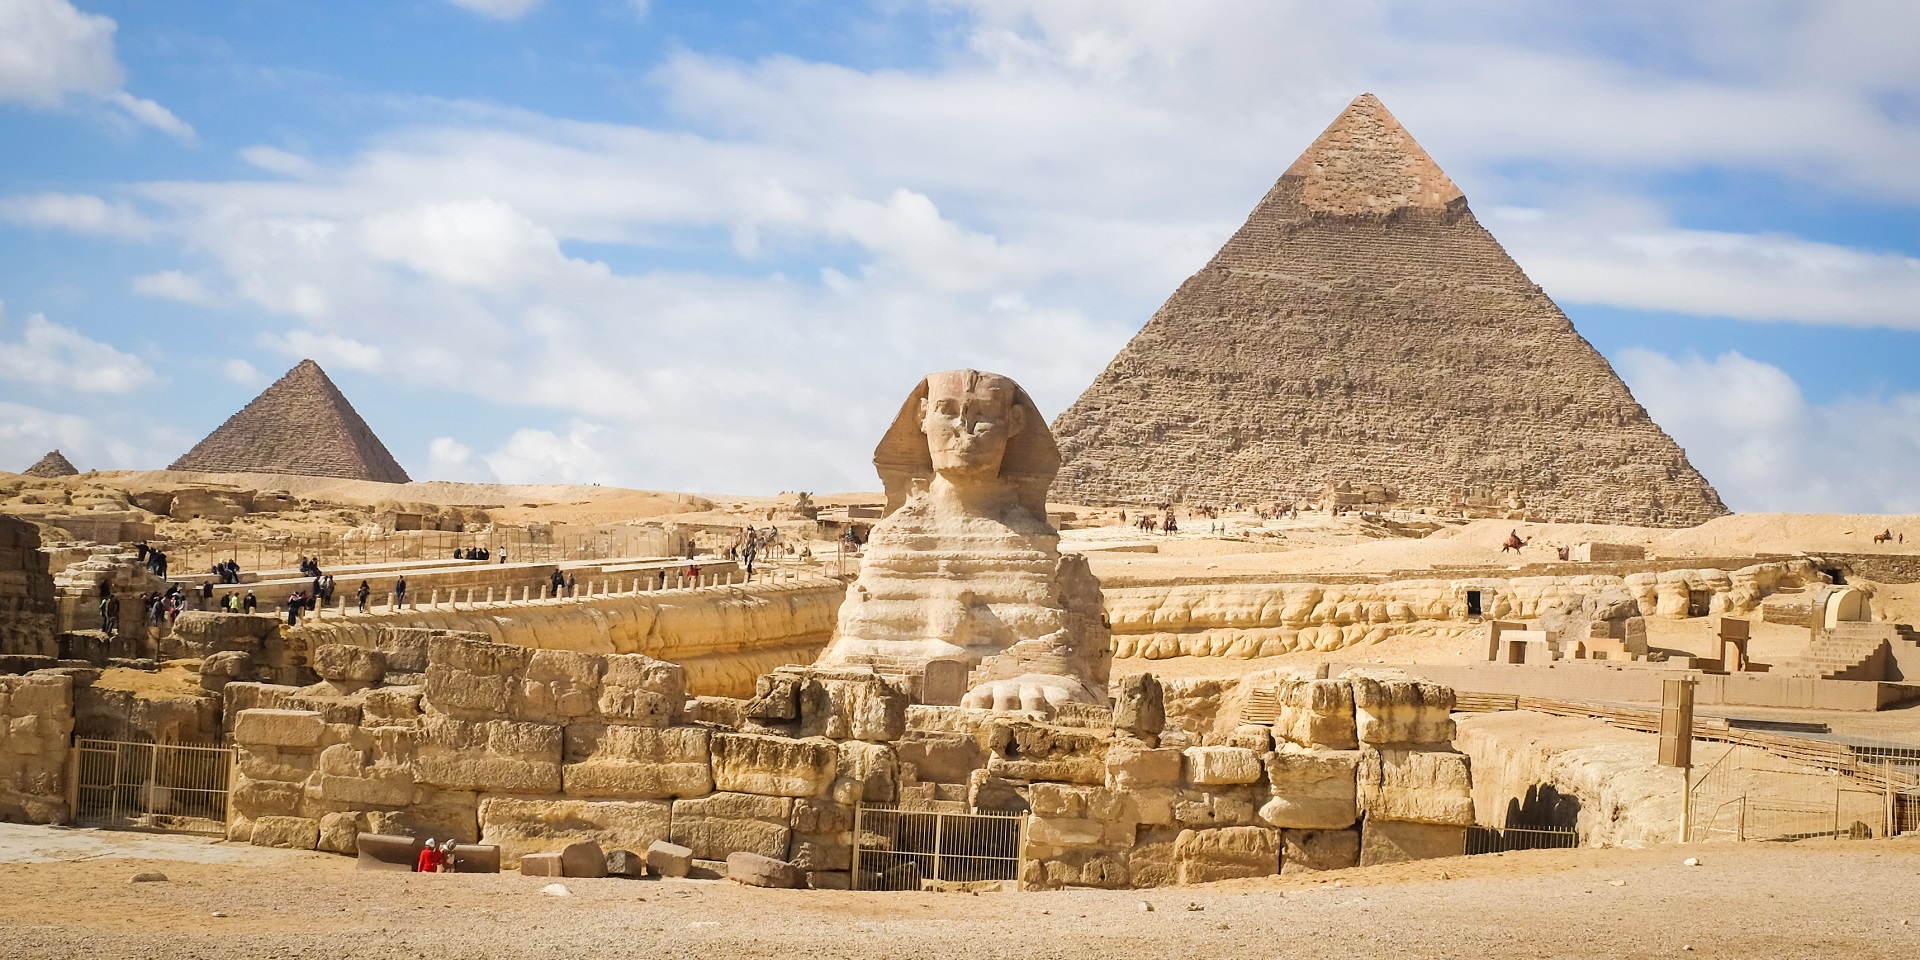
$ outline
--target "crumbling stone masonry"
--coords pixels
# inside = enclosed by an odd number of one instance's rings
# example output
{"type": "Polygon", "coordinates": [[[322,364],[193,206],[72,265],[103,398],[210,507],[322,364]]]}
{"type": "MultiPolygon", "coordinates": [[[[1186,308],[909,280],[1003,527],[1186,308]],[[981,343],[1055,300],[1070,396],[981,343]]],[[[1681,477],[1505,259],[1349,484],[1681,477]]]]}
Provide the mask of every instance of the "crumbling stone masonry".
{"type": "Polygon", "coordinates": [[[505,866],[582,841],[638,852],[665,840],[711,862],[743,852],[793,863],[815,887],[846,888],[852,881],[855,804],[902,804],[927,809],[1032,811],[1021,880],[1029,888],[1149,886],[1332,868],[1462,852],[1472,807],[1466,759],[1450,749],[1452,691],[1406,678],[1354,676],[1283,683],[1276,724],[1194,732],[1167,722],[1162,687],[1149,676],[1117,683],[1114,708],[1066,709],[1050,721],[970,709],[912,705],[906,692],[865,668],[785,667],[762,677],[752,698],[686,697],[684,669],[646,656],[535,650],[444,634],[393,638],[382,649],[328,645],[315,649],[312,666],[323,682],[306,688],[228,681],[223,690],[240,759],[228,836],[259,844],[350,852],[357,832],[397,833],[499,845],[505,866]]]}

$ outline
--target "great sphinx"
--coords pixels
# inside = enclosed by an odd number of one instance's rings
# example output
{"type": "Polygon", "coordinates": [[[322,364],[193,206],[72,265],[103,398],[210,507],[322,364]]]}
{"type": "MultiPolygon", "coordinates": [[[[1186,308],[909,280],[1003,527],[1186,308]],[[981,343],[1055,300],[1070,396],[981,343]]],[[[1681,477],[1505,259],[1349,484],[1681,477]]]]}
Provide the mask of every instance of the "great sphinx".
{"type": "Polygon", "coordinates": [[[908,397],[875,451],[874,462],[886,493],[886,511],[870,532],[858,577],[841,608],[834,637],[819,666],[871,666],[879,673],[907,677],[921,702],[948,703],[1001,711],[1037,711],[1051,716],[1065,702],[1104,704],[1110,658],[1099,584],[1080,555],[1059,553],[1057,531],[1048,523],[1044,499],[1061,462],[1051,431],[1025,391],[1010,378],[969,369],[931,374],[908,397]]]}

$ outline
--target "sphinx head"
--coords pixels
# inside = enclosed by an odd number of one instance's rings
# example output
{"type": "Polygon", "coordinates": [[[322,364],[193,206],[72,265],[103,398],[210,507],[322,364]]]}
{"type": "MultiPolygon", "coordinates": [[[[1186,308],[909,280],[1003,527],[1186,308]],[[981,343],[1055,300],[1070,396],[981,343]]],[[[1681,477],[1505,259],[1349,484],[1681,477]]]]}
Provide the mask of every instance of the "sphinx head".
{"type": "Polygon", "coordinates": [[[1009,443],[1026,428],[1026,409],[1015,401],[1021,389],[1007,377],[970,370],[937,373],[927,378],[927,394],[919,403],[920,428],[925,437],[932,471],[956,486],[971,486],[998,481],[1009,443]]]}
{"type": "Polygon", "coordinates": [[[1047,424],[1023,389],[1009,377],[972,370],[956,370],[929,375],[911,394],[875,452],[874,462],[888,494],[888,514],[900,506],[914,487],[936,477],[962,490],[977,490],[996,485],[1005,486],[1037,518],[1044,518],[1044,495],[1059,467],[1059,455],[1047,424]]]}

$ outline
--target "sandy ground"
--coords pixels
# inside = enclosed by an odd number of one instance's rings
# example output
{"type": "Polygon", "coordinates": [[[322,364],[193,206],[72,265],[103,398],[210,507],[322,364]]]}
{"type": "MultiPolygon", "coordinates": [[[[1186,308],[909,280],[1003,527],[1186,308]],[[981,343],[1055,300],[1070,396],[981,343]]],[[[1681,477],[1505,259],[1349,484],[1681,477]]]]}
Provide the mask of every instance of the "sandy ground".
{"type": "MultiPolygon", "coordinates": [[[[1270,879],[1151,891],[953,894],[894,894],[760,890],[722,881],[566,880],[567,898],[542,894],[547,877],[358,873],[347,858],[246,849],[243,863],[113,857],[72,862],[0,863],[0,956],[43,958],[487,957],[1106,958],[1392,958],[1904,957],[1920,945],[1920,841],[1892,840],[1522,852],[1345,871],[1316,880],[1270,879]],[[128,883],[147,869],[166,872],[167,882],[128,883]]],[[[144,839],[123,843],[130,855],[177,843],[144,839]]],[[[17,844],[0,837],[0,858],[17,844]]]]}

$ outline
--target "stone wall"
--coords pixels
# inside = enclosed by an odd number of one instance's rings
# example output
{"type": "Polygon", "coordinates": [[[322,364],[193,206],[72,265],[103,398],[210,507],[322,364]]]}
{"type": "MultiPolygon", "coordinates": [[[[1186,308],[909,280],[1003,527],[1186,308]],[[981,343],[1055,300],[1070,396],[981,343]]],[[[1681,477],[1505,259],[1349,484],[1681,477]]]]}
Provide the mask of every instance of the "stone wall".
{"type": "Polygon", "coordinates": [[[1022,880],[1029,888],[1153,886],[1461,853],[1472,808],[1466,759],[1450,750],[1452,691],[1405,678],[1354,677],[1290,683],[1281,722],[1217,732],[1166,728],[1161,688],[1150,676],[1121,683],[1114,711],[1068,711],[1052,722],[953,707],[911,706],[906,693],[865,669],[785,668],[760,677],[752,698],[686,697],[687,670],[643,655],[535,649],[451,635],[392,635],[379,646],[326,645],[315,649],[314,666],[325,682],[308,689],[233,682],[224,689],[240,762],[228,837],[263,845],[348,851],[358,830],[496,843],[506,865],[583,840],[637,852],[658,839],[688,847],[702,861],[748,852],[793,862],[820,888],[850,886],[855,804],[901,804],[927,809],[1032,811],[1022,880]],[[390,675],[419,682],[386,685],[390,675]]]}
{"type": "Polygon", "coordinates": [[[34,524],[12,517],[0,516],[0,655],[56,656],[56,613],[53,579],[48,568],[48,555],[42,551],[38,529],[34,524]]]}
{"type": "Polygon", "coordinates": [[[601,654],[643,654],[682,665],[687,671],[689,689],[700,695],[751,695],[756,677],[783,664],[811,662],[830,638],[845,588],[838,580],[805,577],[798,580],[620,594],[578,599],[406,611],[402,618],[309,619],[284,633],[290,654],[297,656],[331,642],[373,647],[383,631],[397,624],[483,634],[496,642],[537,649],[566,650],[601,654]]]}
{"type": "Polygon", "coordinates": [[[1116,657],[1169,658],[1179,656],[1265,657],[1303,650],[1333,650],[1405,635],[1474,639],[1480,628],[1467,607],[1469,591],[1480,592],[1481,618],[1536,619],[1548,608],[1608,592],[1630,595],[1645,615],[1673,619],[1687,618],[1697,594],[1705,597],[1708,615],[1751,616],[1765,597],[1776,590],[1825,580],[1813,560],[1796,559],[1761,563],[1731,571],[1714,568],[1608,575],[1408,580],[1380,583],[1321,584],[1300,582],[1118,587],[1104,590],[1116,657]]]}
{"type": "Polygon", "coordinates": [[[38,672],[31,674],[0,677],[0,821],[52,824],[66,822],[69,817],[67,798],[67,769],[74,711],[72,678],[56,672],[38,672]]]}

